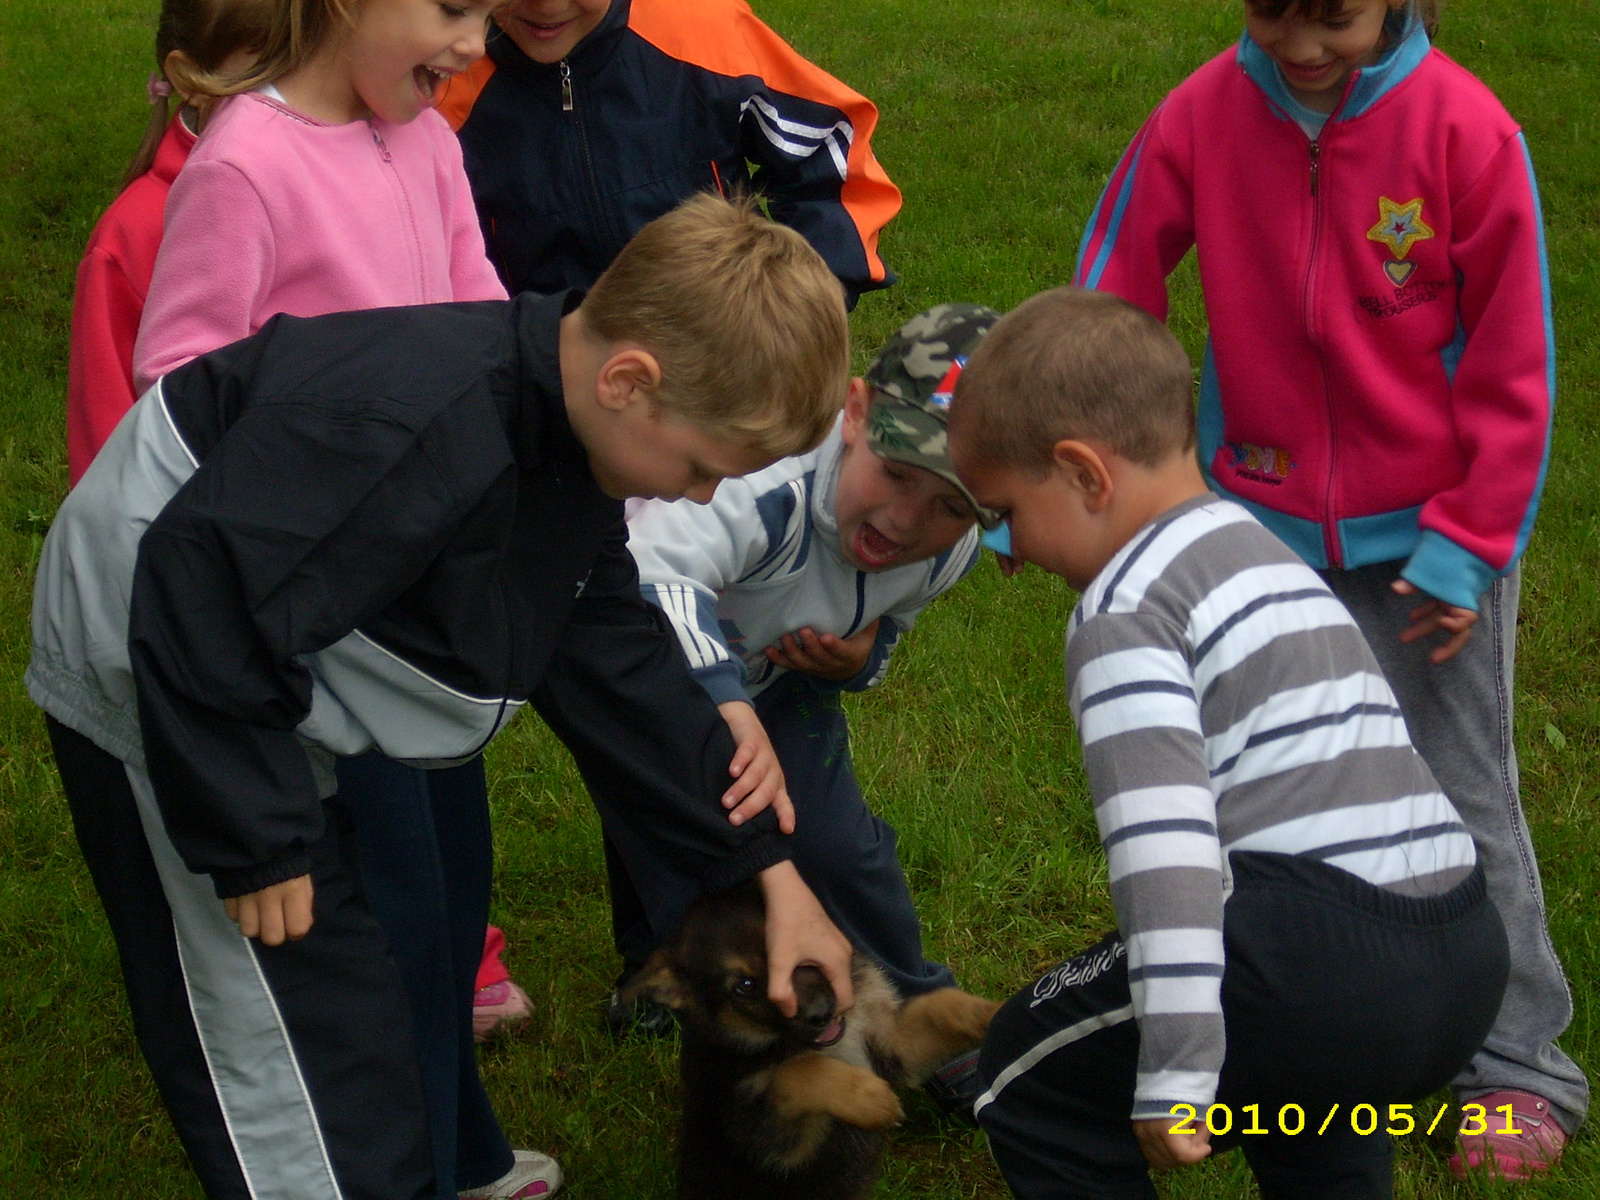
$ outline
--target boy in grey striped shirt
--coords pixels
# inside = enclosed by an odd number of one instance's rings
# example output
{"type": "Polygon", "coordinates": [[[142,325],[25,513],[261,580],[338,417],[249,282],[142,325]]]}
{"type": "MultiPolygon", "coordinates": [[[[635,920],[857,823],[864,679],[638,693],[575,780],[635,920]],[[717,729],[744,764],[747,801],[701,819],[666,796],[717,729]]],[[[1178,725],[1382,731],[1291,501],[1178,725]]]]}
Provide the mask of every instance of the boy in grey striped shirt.
{"type": "Polygon", "coordinates": [[[951,458],[978,501],[1007,515],[1011,554],[1061,576],[1083,592],[1067,634],[1067,684],[1105,851],[1119,931],[1014,997],[995,1020],[982,1056],[978,1114],[1012,1190],[1021,1197],[1154,1197],[1147,1166],[1176,1167],[1240,1144],[1266,1196],[1388,1197],[1392,1191],[1389,1135],[1359,1133],[1343,1115],[1316,1133],[1328,1109],[1387,1105],[1419,1100],[1448,1082],[1480,1045],[1498,1009],[1508,969],[1505,939],[1468,831],[1411,743],[1394,697],[1355,623],[1314,572],[1240,506],[1209,493],[1197,466],[1189,360],[1161,323],[1113,296],[1060,288],[1035,297],[996,325],[959,380],[949,426],[951,458]],[[1204,1116],[1215,1102],[1236,1114],[1229,1134],[1218,1109],[1210,1135],[1204,1116]],[[1298,1133],[1296,1111],[1316,1114],[1298,1133]]]}

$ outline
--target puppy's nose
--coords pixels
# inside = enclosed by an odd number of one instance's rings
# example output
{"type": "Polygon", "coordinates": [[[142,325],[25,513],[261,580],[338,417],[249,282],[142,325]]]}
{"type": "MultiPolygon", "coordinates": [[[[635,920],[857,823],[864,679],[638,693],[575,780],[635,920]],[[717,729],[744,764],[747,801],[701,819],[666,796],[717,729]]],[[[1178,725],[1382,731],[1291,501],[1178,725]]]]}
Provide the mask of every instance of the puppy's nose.
{"type": "Polygon", "coordinates": [[[825,1028],[833,1018],[836,1008],[836,1001],[834,993],[824,974],[817,967],[806,965],[797,968],[792,975],[798,1001],[797,1018],[819,1030],[825,1028]]]}

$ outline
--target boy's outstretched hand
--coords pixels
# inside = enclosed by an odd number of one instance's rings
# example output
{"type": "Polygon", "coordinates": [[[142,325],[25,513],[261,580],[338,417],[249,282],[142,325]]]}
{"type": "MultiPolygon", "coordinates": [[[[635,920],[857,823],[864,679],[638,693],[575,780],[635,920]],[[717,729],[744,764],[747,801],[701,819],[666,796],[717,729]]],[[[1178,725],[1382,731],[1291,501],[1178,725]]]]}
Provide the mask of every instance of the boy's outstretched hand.
{"type": "Polygon", "coordinates": [[[752,705],[745,701],[730,701],[717,705],[736,742],[736,751],[728,769],[736,781],[722,797],[723,806],[731,809],[729,820],[737,827],[770,806],[776,811],[780,832],[793,834],[795,826],[794,808],[786,789],[783,772],[763,726],[752,705]]]}
{"type": "Polygon", "coordinates": [[[1423,596],[1424,602],[1412,609],[1408,616],[1410,624],[1400,635],[1400,642],[1409,644],[1442,629],[1451,635],[1446,642],[1431,651],[1430,660],[1436,665],[1444,663],[1458,654],[1468,641],[1479,614],[1473,610],[1452,605],[1422,593],[1415,585],[1404,579],[1397,579],[1391,586],[1395,593],[1402,596],[1423,596]]]}
{"type": "Polygon", "coordinates": [[[1199,1162],[1210,1154],[1209,1131],[1204,1125],[1199,1125],[1193,1134],[1176,1134],[1168,1132],[1177,1121],[1176,1117],[1170,1116],[1152,1120],[1136,1120],[1131,1123],[1140,1147],[1151,1167],[1156,1170],[1167,1170],[1199,1162]]]}
{"type": "Polygon", "coordinates": [[[242,934],[247,937],[258,937],[264,945],[273,946],[305,937],[313,923],[313,888],[311,876],[307,874],[287,880],[252,893],[224,900],[225,913],[238,924],[242,934]]]}
{"type": "Polygon", "coordinates": [[[832,988],[840,1015],[853,1007],[854,997],[851,976],[852,946],[827,915],[792,863],[787,860],[759,873],[766,904],[766,939],[768,955],[768,997],[787,1017],[796,1015],[797,999],[791,978],[795,967],[810,963],[821,970],[832,988]]]}
{"type": "Polygon", "coordinates": [[[845,639],[830,633],[816,634],[809,626],[787,634],[764,650],[767,660],[786,668],[837,682],[851,679],[866,666],[880,623],[876,619],[845,639]]]}

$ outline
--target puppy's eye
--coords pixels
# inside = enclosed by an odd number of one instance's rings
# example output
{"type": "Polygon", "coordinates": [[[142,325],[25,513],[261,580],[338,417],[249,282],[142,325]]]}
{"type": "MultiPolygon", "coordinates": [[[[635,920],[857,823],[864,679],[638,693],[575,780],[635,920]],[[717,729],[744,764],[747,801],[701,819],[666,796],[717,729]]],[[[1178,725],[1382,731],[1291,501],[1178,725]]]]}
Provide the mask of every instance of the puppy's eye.
{"type": "Polygon", "coordinates": [[[754,993],[757,986],[757,982],[754,978],[746,976],[738,979],[733,985],[733,990],[741,996],[747,996],[754,993]]]}

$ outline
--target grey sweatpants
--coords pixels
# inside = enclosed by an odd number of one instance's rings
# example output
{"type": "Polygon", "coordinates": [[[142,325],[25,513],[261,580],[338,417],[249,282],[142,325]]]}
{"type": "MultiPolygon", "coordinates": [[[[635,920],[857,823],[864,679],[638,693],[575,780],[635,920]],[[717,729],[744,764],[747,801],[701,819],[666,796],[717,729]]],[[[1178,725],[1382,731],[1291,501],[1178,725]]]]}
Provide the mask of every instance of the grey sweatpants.
{"type": "Polygon", "coordinates": [[[1588,1107],[1588,1081],[1576,1063],[1553,1044],[1573,1018],[1572,997],[1548,932],[1539,868],[1520,800],[1512,729],[1515,638],[1521,569],[1497,581],[1480,599],[1480,618],[1463,650],[1445,664],[1435,665],[1428,659],[1437,637],[1403,646],[1398,639],[1419,599],[1395,595],[1391,587],[1404,563],[1396,562],[1319,573],[1350,611],[1367,638],[1398,699],[1413,742],[1472,832],[1487,876],[1490,896],[1502,916],[1511,950],[1510,977],[1502,1006],[1485,1044],[1452,1085],[1462,1100],[1509,1087],[1548,1098],[1560,1123],[1570,1134],[1581,1124],[1588,1107]]]}

